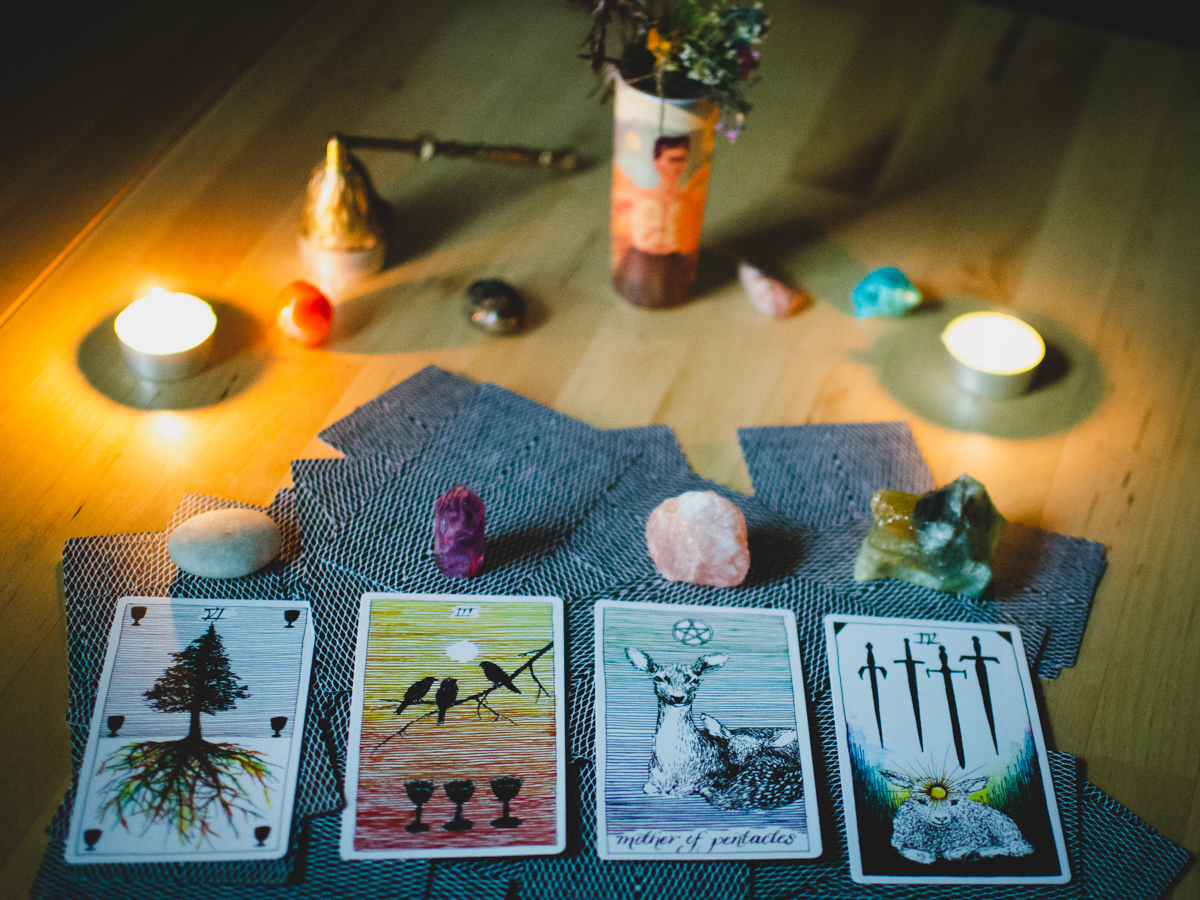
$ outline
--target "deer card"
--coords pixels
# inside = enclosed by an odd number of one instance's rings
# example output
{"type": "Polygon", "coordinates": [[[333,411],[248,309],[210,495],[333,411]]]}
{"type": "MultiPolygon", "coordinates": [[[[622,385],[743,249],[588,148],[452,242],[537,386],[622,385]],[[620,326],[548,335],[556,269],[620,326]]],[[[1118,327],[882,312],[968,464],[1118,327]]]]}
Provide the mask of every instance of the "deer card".
{"type": "Polygon", "coordinates": [[[65,854],[69,863],[199,862],[283,857],[288,847],[314,639],[308,602],[126,598],[117,602],[83,762],[79,774],[65,854]]]}
{"type": "Polygon", "coordinates": [[[821,854],[811,750],[795,619],[790,611],[599,601],[596,607],[596,721],[598,854],[605,859],[810,859],[821,854]]]}
{"type": "Polygon", "coordinates": [[[824,618],[852,877],[863,883],[1066,883],[1070,878],[1066,847],[1020,631],[1009,625],[831,615],[824,618]]]}
{"type": "Polygon", "coordinates": [[[563,612],[560,598],[389,594],[366,594],[361,600],[346,777],[346,798],[340,850],[345,859],[415,858],[553,854],[565,848],[565,774],[563,612]]]}

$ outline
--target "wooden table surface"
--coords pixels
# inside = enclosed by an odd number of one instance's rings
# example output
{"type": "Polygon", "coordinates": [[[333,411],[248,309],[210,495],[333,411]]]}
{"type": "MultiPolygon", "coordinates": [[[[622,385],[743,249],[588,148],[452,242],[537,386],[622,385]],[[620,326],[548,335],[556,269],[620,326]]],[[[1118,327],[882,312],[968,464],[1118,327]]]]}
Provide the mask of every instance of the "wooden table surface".
{"type": "MultiPolygon", "coordinates": [[[[333,453],[314,438],[318,430],[429,363],[503,386],[596,426],[671,425],[696,472],[746,492],[751,488],[734,433],[739,426],[905,419],[941,484],[965,470],[984,482],[1006,518],[1102,542],[1109,558],[1077,665],[1043,686],[1053,746],[1084,758],[1090,779],[1176,842],[1200,850],[1200,555],[1192,551],[1200,512],[1200,59],[1193,53],[968,3],[888,0],[768,1],[773,20],[748,128],[735,146],[718,146],[705,226],[701,296],[675,311],[643,312],[624,305],[607,286],[611,111],[591,99],[592,77],[575,55],[586,26],[583,14],[556,0],[412,4],[348,0],[264,3],[253,16],[213,0],[144,57],[88,68],[0,122],[22,132],[0,150],[0,236],[5,250],[0,312],[0,723],[0,895],[22,896],[32,881],[48,822],[69,780],[61,550],[70,536],[161,530],[185,491],[265,504],[287,479],[290,459],[333,453]],[[272,328],[277,290],[302,273],[295,238],[306,177],[331,131],[575,147],[594,163],[569,177],[483,164],[361,153],[394,217],[387,270],[339,303],[334,337],[317,351],[284,345],[272,328]],[[1058,330],[1076,365],[1029,413],[985,434],[962,430],[921,398],[921,371],[896,374],[897,345],[922,341],[929,319],[857,321],[846,313],[848,290],[870,267],[899,265],[947,310],[969,299],[1011,308],[1058,330]],[[131,380],[111,350],[110,316],[156,283],[216,300],[223,323],[217,365],[189,384],[164,390],[131,380]],[[507,278],[532,300],[534,325],[520,337],[491,338],[472,330],[459,310],[464,287],[484,275],[507,278]],[[755,312],[732,276],[741,254],[786,274],[814,297],[801,314],[780,322],[755,312]]],[[[1200,875],[1191,872],[1170,896],[1200,898],[1200,875]]]]}

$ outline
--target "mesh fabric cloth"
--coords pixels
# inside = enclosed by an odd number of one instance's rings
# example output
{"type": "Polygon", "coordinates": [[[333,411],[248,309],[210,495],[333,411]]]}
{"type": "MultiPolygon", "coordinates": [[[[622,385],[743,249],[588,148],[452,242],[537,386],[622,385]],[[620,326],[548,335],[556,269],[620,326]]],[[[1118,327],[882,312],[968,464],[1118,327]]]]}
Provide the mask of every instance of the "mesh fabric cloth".
{"type": "MultiPolygon", "coordinates": [[[[890,580],[857,584],[848,575],[868,523],[870,494],[882,485],[918,492],[933,488],[932,477],[905,424],[746,429],[739,433],[757,495],[747,498],[692,474],[669,429],[658,427],[601,432],[490,385],[478,386],[430,366],[323,431],[321,437],[347,455],[343,460],[297,460],[293,465],[294,492],[282,494],[302,535],[303,554],[280,567],[274,594],[311,601],[317,639],[301,778],[312,777],[307,810],[336,810],[345,757],[359,597],[366,591],[556,594],[566,601],[569,848],[558,857],[412,861],[343,861],[337,855],[337,813],[312,816],[301,833],[289,887],[255,886],[254,896],[618,898],[917,897],[1075,897],[1127,896],[1156,896],[1187,856],[1089,785],[1079,792],[1074,758],[1052,753],[1051,766],[1077,878],[1065,887],[875,887],[850,882],[821,618],[829,612],[1008,622],[1021,626],[1029,659],[1046,676],[1073,662],[1103,559],[1096,544],[1011,525],[996,561],[996,591],[979,602],[890,580]],[[602,597],[653,602],[791,608],[797,617],[815,755],[819,816],[826,854],[816,863],[776,864],[599,861],[595,851],[593,604],[602,597]],[[739,505],[747,519],[753,564],[745,585],[730,590],[671,583],[658,576],[645,550],[645,519],[661,500],[687,490],[712,489],[739,505]],[[480,493],[489,511],[485,570],[469,582],[442,578],[430,556],[432,500],[458,482],[480,493]],[[1157,868],[1150,879],[1112,864],[1132,841],[1157,868]]],[[[105,585],[103,596],[153,592],[125,584],[170,584],[154,534],[102,538],[103,555],[82,556],[69,545],[73,570],[105,585]]],[[[35,892],[39,896],[128,896],[128,885],[64,878],[60,839],[52,843],[35,892]]],[[[98,633],[82,622],[72,643],[72,682],[87,682],[89,653],[101,655],[111,610],[98,633]]],[[[235,886],[196,885],[178,889],[165,882],[154,886],[161,896],[243,896],[235,886]]],[[[81,693],[80,704],[86,729],[91,700],[81,693]]]]}
{"type": "MultiPolygon", "coordinates": [[[[253,505],[185,494],[166,532],[71,539],[64,548],[63,567],[70,676],[68,723],[71,731],[73,768],[77,771],[82,762],[107,646],[107,639],[118,599],[129,595],[150,597],[269,599],[286,600],[294,591],[301,548],[300,532],[292,491],[281,491],[264,511],[280,526],[282,546],[279,558],[257,573],[240,579],[203,579],[177,569],[166,550],[169,531],[194,515],[217,509],[235,507],[262,509],[253,505]]],[[[293,866],[298,836],[294,826],[290,851],[283,859],[193,863],[67,865],[63,859],[61,841],[66,837],[76,785],[74,780],[51,826],[51,834],[60,841],[49,848],[38,884],[55,886],[48,896],[56,896],[74,881],[122,881],[251,883],[256,884],[285,883],[293,866]]],[[[294,824],[338,801],[327,752],[322,747],[319,724],[311,714],[306,719],[293,819],[294,824]]]]}
{"type": "MultiPolygon", "coordinates": [[[[934,591],[892,579],[857,584],[852,578],[853,563],[871,522],[869,496],[880,487],[922,494],[936,485],[906,423],[893,422],[740,429],[739,436],[757,499],[812,530],[803,570],[811,577],[826,580],[841,593],[871,597],[902,594],[933,599],[934,591]]],[[[994,604],[994,618],[1047,636],[1035,672],[1050,679],[1076,660],[1091,602],[1105,566],[1101,544],[1016,523],[1008,523],[993,562],[995,578],[981,602],[994,604]]]]}

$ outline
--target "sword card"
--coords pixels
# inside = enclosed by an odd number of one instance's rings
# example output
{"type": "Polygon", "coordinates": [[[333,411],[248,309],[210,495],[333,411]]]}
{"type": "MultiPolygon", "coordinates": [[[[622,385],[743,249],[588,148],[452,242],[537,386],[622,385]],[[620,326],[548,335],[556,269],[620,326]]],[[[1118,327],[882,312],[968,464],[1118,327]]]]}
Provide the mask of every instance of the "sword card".
{"type": "Polygon", "coordinates": [[[308,602],[219,599],[202,600],[125,597],[117,604],[73,808],[65,858],[71,863],[207,862],[225,860],[281,858],[288,848],[314,639],[308,602]]]}
{"type": "Polygon", "coordinates": [[[1071,880],[1066,847],[1033,690],[1019,630],[1009,625],[832,615],[824,619],[852,878],[863,883],[1061,884],[1071,880]]]}
{"type": "Polygon", "coordinates": [[[821,854],[810,741],[795,619],[789,610],[739,609],[600,600],[596,607],[596,722],[598,855],[605,859],[812,859],[821,854]]]}
{"type": "Polygon", "coordinates": [[[563,610],[560,598],[395,594],[365,594],[360,609],[340,852],[345,860],[555,854],[565,847],[565,776],[563,610]]]}

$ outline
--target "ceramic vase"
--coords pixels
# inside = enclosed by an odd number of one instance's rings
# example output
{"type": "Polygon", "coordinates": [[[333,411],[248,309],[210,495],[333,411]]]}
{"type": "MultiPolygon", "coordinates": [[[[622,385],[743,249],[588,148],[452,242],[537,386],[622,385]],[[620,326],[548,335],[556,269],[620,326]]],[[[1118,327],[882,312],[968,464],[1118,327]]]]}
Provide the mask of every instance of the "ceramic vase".
{"type": "Polygon", "coordinates": [[[618,77],[616,85],[611,224],[613,288],[631,304],[646,308],[663,308],[677,305],[691,298],[696,276],[701,230],[719,108],[709,99],[678,100],[661,98],[649,90],[640,90],[618,77]]]}

